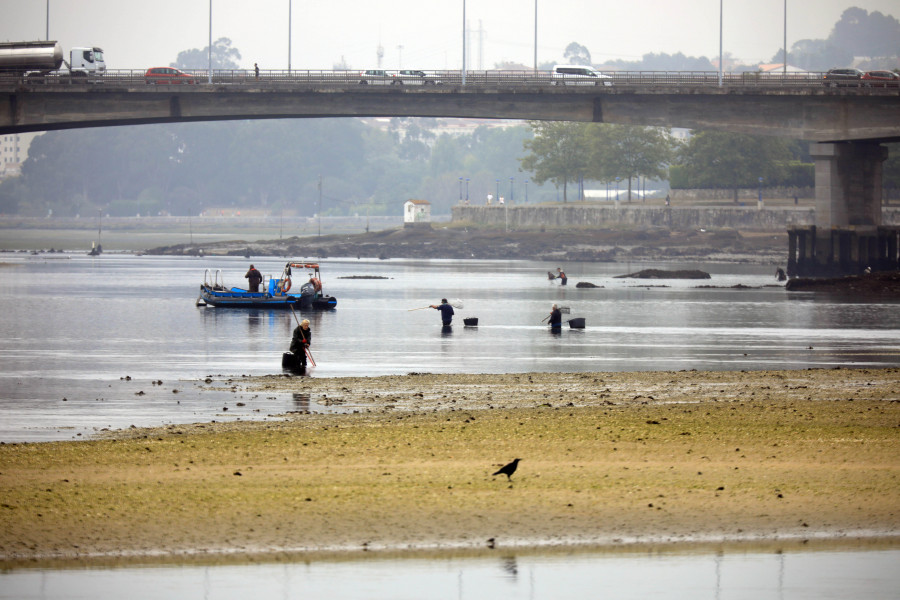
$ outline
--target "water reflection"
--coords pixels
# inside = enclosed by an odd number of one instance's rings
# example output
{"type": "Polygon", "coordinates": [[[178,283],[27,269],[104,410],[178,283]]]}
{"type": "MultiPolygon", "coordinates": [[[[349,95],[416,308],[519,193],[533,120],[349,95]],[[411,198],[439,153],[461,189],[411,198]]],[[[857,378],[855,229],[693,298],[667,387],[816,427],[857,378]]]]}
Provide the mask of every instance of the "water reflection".
{"type": "Polygon", "coordinates": [[[501,598],[547,600],[564,598],[619,597],[677,600],[748,598],[756,600],[783,600],[787,598],[894,598],[900,581],[900,550],[886,541],[855,549],[851,540],[843,548],[834,543],[765,550],[737,546],[719,550],[635,548],[616,551],[508,552],[499,557],[488,553],[395,557],[366,552],[364,557],[322,558],[265,562],[232,560],[220,565],[170,565],[147,562],[145,566],[91,569],[63,567],[52,569],[16,568],[0,571],[0,599],[122,598],[147,599],[181,597],[226,599],[256,597],[352,599],[419,599],[494,600],[501,598]]]}

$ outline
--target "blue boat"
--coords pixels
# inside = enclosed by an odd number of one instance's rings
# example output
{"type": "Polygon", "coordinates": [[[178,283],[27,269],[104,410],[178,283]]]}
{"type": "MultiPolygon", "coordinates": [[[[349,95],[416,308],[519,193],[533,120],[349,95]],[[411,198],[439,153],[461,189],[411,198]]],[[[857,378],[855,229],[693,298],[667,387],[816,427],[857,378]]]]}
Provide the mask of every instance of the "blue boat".
{"type": "Polygon", "coordinates": [[[337,301],[335,297],[323,294],[319,265],[316,263],[288,262],[279,278],[265,277],[263,281],[263,292],[252,292],[246,289],[226,286],[221,270],[206,269],[196,305],[224,308],[292,308],[300,310],[330,310],[336,307],[337,301]],[[309,279],[299,287],[299,293],[289,293],[293,286],[292,275],[295,270],[309,272],[309,279]]]}

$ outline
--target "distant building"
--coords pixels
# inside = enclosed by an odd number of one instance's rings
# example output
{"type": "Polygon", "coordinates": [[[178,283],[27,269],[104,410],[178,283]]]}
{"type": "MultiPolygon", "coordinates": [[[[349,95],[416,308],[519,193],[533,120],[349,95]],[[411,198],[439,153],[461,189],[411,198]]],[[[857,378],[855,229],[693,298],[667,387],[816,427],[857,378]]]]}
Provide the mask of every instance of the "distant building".
{"type": "Polygon", "coordinates": [[[431,215],[431,203],[425,200],[411,199],[404,203],[404,225],[423,223],[428,223],[430,227],[431,215]]]}
{"type": "Polygon", "coordinates": [[[38,134],[34,133],[28,133],[24,134],[9,134],[0,136],[0,179],[15,176],[21,174],[21,166],[27,157],[29,147],[31,142],[38,134]]]}
{"type": "Polygon", "coordinates": [[[790,65],[785,66],[783,63],[775,63],[773,64],[762,64],[758,65],[758,71],[765,73],[771,73],[775,74],[784,72],[791,73],[802,73],[806,70],[790,65]]]}

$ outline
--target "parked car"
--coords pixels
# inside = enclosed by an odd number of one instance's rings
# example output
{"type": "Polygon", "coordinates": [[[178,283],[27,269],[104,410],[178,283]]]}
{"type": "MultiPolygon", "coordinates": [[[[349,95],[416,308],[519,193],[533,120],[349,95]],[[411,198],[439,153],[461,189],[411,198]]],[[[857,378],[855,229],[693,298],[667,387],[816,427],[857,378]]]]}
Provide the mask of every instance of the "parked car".
{"type": "Polygon", "coordinates": [[[156,67],[148,69],[145,73],[145,82],[148,84],[194,84],[195,80],[193,76],[175,68],[167,67],[156,67]]]}
{"type": "Polygon", "coordinates": [[[441,84],[442,82],[435,77],[427,74],[423,71],[419,70],[401,70],[393,77],[398,84],[415,85],[430,85],[441,84]]]}
{"type": "Polygon", "coordinates": [[[862,75],[861,80],[862,84],[866,87],[900,87],[900,74],[891,71],[883,70],[867,71],[862,75]]]}
{"type": "Polygon", "coordinates": [[[860,81],[863,74],[861,70],[854,68],[835,68],[827,71],[823,77],[823,84],[828,87],[833,87],[846,86],[851,87],[860,85],[860,81]]]}
{"type": "Polygon", "coordinates": [[[612,78],[597,71],[591,67],[580,65],[555,65],[551,73],[551,78],[555,85],[595,85],[612,86],[612,78]]]}
{"type": "Polygon", "coordinates": [[[396,83],[393,75],[390,71],[384,70],[373,69],[361,72],[360,77],[359,84],[364,85],[372,84],[373,85],[392,85],[396,83]]]}

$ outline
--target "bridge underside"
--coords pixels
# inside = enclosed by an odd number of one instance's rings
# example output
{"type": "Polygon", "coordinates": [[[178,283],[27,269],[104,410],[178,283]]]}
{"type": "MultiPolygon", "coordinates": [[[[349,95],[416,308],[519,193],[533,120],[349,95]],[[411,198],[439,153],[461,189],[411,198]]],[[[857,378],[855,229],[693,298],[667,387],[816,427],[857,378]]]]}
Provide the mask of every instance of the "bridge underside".
{"type": "Polygon", "coordinates": [[[342,117],[445,117],[595,122],[717,130],[811,140],[816,176],[816,263],[832,263],[834,256],[828,242],[834,230],[877,231],[880,221],[882,164],[888,154],[881,143],[900,140],[900,96],[891,89],[856,92],[810,89],[802,93],[781,90],[703,89],[648,89],[548,87],[537,91],[436,86],[426,89],[362,86],[358,89],[289,91],[225,86],[173,86],[133,87],[101,84],[70,86],[50,91],[39,85],[21,86],[5,93],[6,107],[0,107],[0,134],[70,128],[224,120],[342,117]]]}
{"type": "Polygon", "coordinates": [[[392,88],[381,90],[363,86],[357,91],[231,91],[190,86],[190,90],[111,89],[100,84],[69,91],[41,91],[39,86],[7,94],[7,110],[0,110],[0,134],[72,128],[214,120],[337,117],[445,117],[596,122],[719,130],[817,141],[900,140],[900,97],[891,93],[860,96],[834,94],[737,93],[645,92],[590,92],[551,88],[540,92],[439,90],[435,91],[398,91],[392,88]]]}

